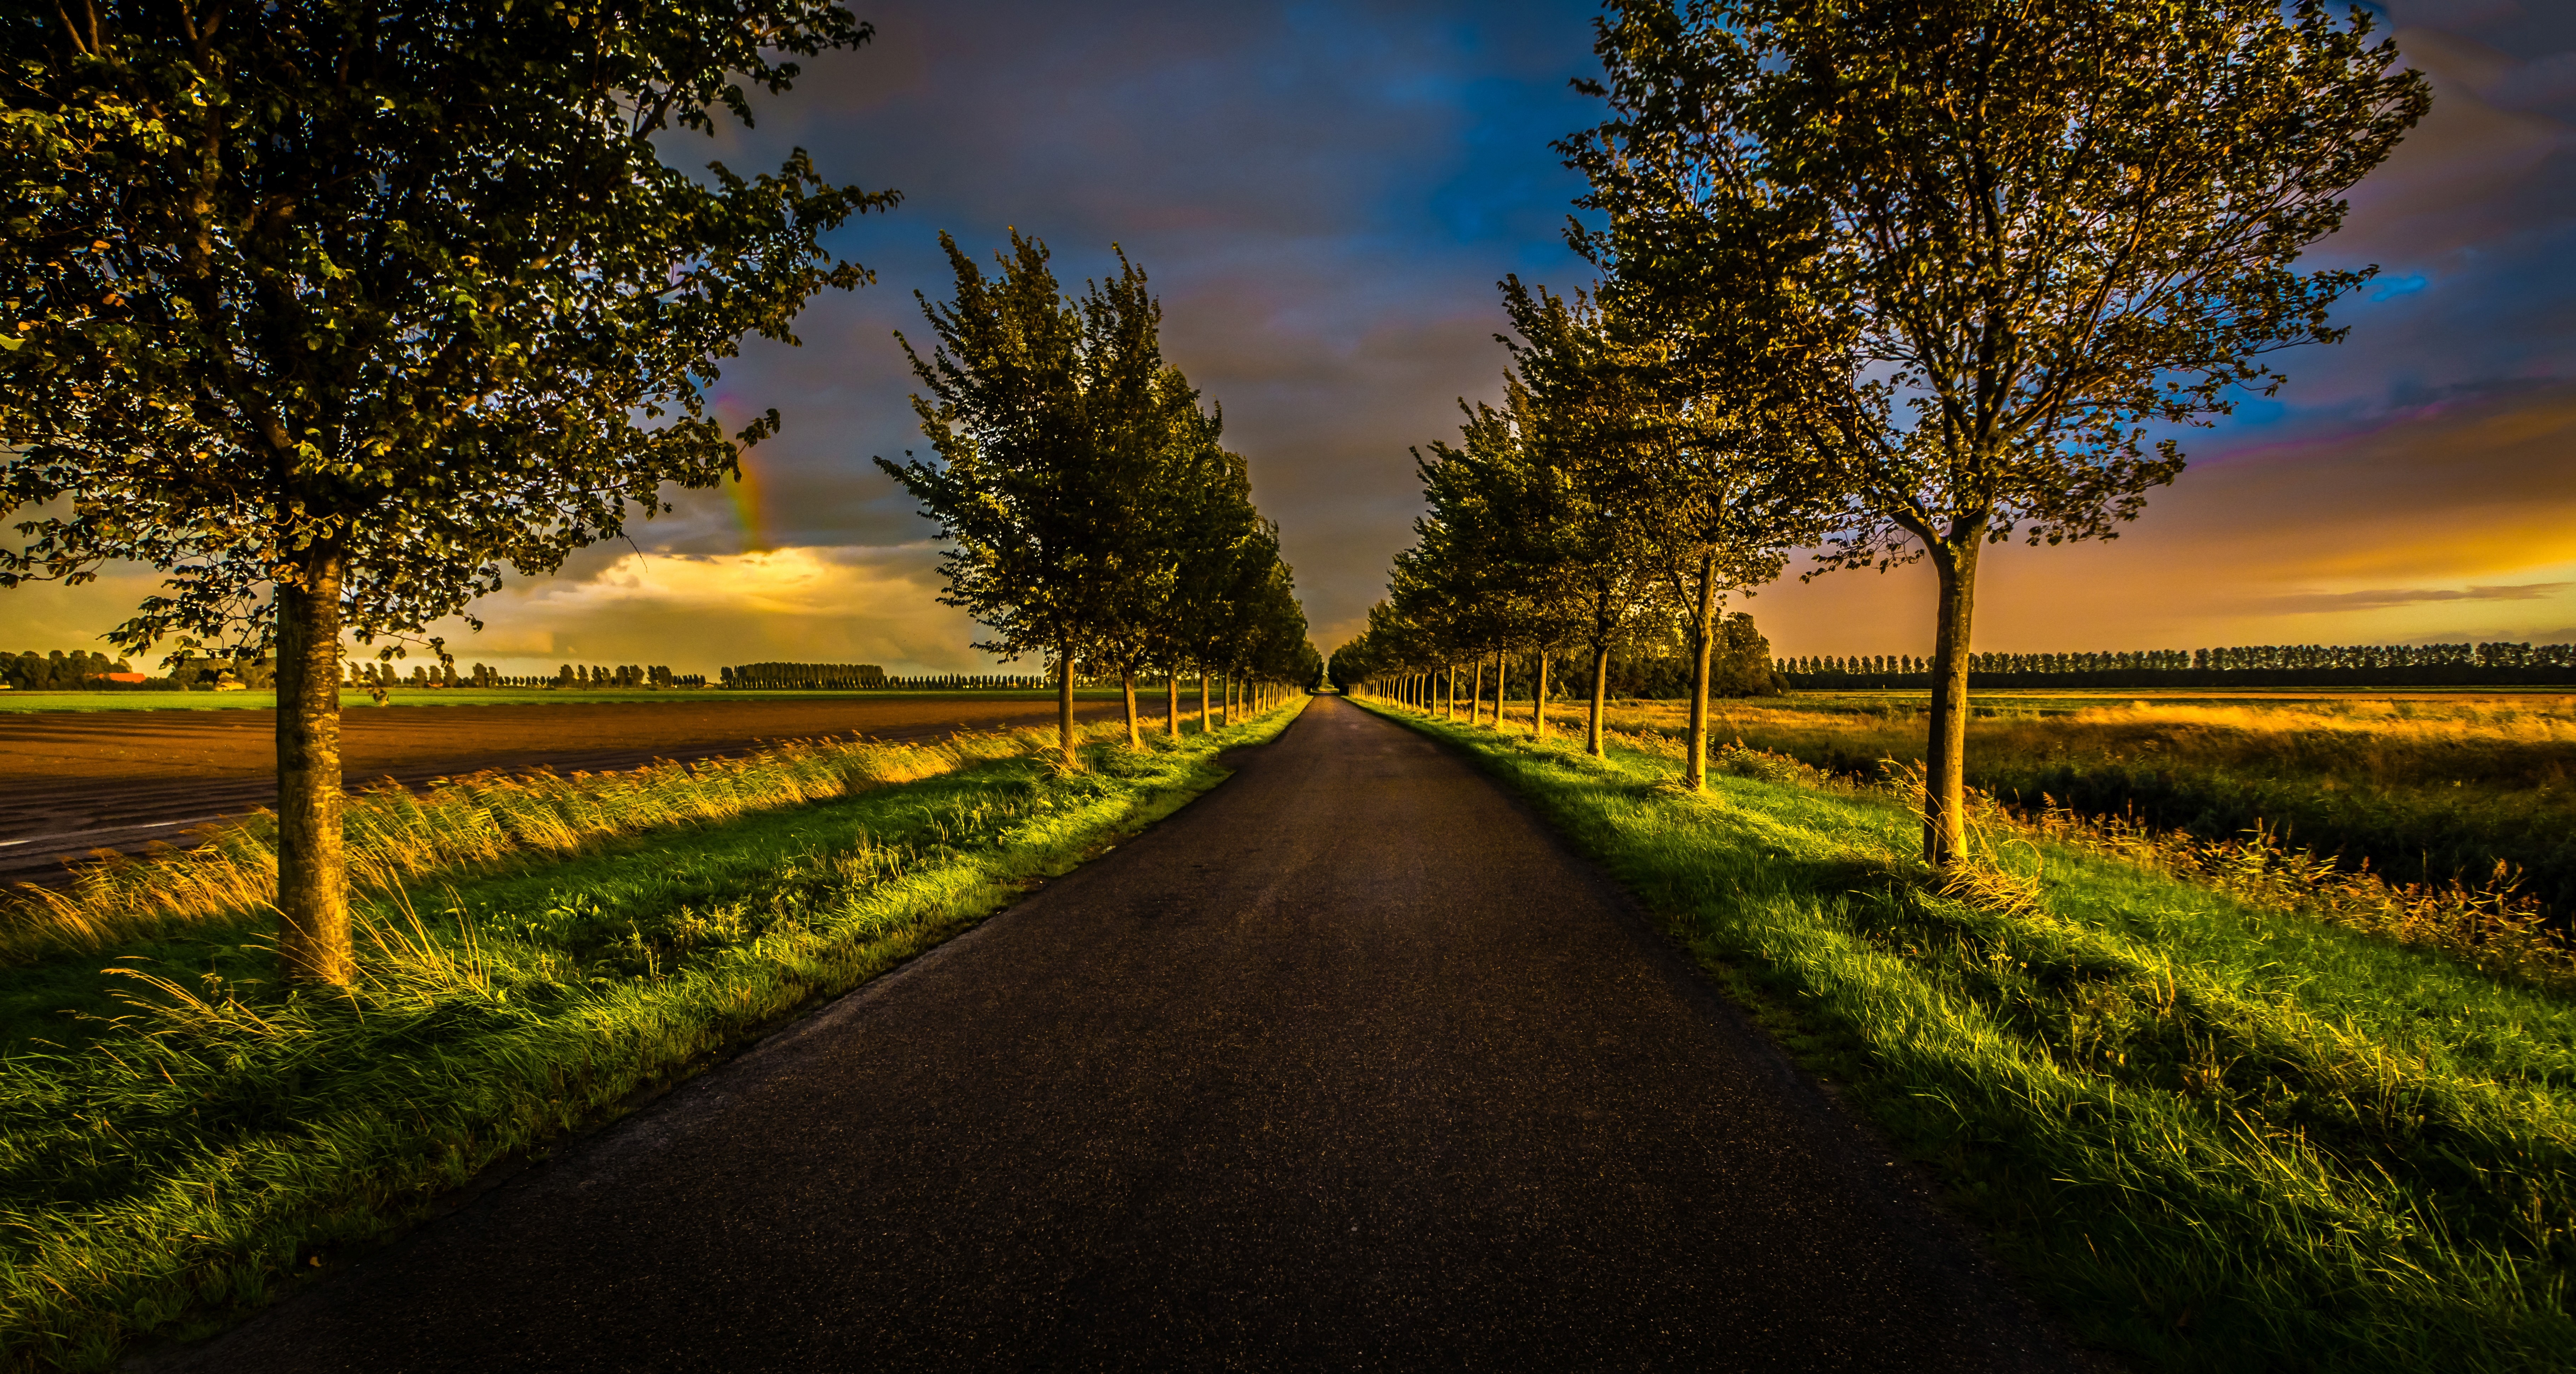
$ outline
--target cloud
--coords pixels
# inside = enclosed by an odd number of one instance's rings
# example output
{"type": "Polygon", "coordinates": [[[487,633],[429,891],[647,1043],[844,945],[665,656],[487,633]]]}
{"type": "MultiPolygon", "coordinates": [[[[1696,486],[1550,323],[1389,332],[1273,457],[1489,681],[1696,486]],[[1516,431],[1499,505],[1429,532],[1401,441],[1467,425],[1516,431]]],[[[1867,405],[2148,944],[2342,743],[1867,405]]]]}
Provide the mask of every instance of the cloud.
{"type": "Polygon", "coordinates": [[[766,660],[875,663],[899,674],[986,670],[994,661],[968,647],[978,633],[962,613],[938,604],[937,552],[925,544],[890,547],[802,546],[739,553],[691,554],[619,552],[562,576],[505,590],[477,608],[492,629],[479,636],[459,623],[433,627],[448,635],[450,651],[466,662],[487,662],[508,673],[550,672],[559,662],[668,664],[678,671],[708,673],[723,665],[766,660]]]}
{"type": "MultiPolygon", "coordinates": [[[[1470,5],[1458,0],[1213,5],[1156,0],[1116,6],[894,0],[865,7],[879,41],[812,61],[791,97],[759,101],[759,126],[671,144],[673,159],[761,169],[801,144],[830,179],[904,191],[901,207],[845,226],[833,246],[879,273],[876,286],[818,298],[797,323],[801,349],[755,339],[725,363],[717,409],[732,424],[775,405],[786,427],[748,458],[758,484],[739,509],[718,492],[674,493],[675,512],[632,531],[639,546],[587,549],[555,579],[513,586],[480,608],[492,629],[459,648],[550,670],[559,661],[668,663],[687,672],[764,657],[970,671],[975,627],[940,605],[928,525],[868,459],[921,447],[896,330],[924,339],[913,291],[947,294],[939,229],[985,256],[1013,225],[1047,239],[1069,284],[1110,270],[1116,241],[1148,269],[1164,302],[1168,354],[1225,407],[1229,443],[1246,454],[1326,648],[1356,630],[1421,507],[1408,449],[1456,433],[1455,398],[1493,398],[1504,363],[1494,282],[1508,272],[1564,290],[1590,278],[1559,237],[1577,182],[1547,145],[1599,116],[1564,80],[1592,71],[1590,0],[1470,5]]],[[[2116,542],[2061,549],[1991,548],[1981,586],[1980,644],[2026,650],[2460,634],[2539,638],[2575,615],[2576,496],[2576,126],[2576,7],[2561,0],[2384,0],[2406,61],[2431,74],[2435,109],[2386,166],[2354,190],[2347,229],[2314,250],[2313,264],[2382,264],[2384,277],[2337,311],[2349,342],[2279,355],[2290,385],[2212,430],[2185,434],[2195,466],[2116,542]],[[2513,600],[2473,595],[2504,586],[2543,589],[2513,600]]],[[[1922,653],[1930,635],[1929,575],[1916,568],[1766,588],[1750,604],[1783,653],[1922,653]]],[[[154,581],[122,569],[102,585],[7,593],[10,647],[89,647],[154,581]]]]}
{"type": "MultiPolygon", "coordinates": [[[[1976,639],[1979,648],[2008,651],[2191,647],[2216,644],[2542,638],[2576,611],[2576,383],[2488,392],[2392,416],[2318,426],[2296,438],[2208,450],[2116,540],[2054,548],[1990,545],[1981,563],[1976,639]],[[2494,613],[2509,605],[2525,614],[2519,625],[2494,613]]],[[[1781,654],[1927,653],[1931,644],[1931,575],[1919,566],[1882,575],[1842,572],[1768,588],[1748,606],[1781,654]]]]}
{"type": "Polygon", "coordinates": [[[2474,586],[2463,589],[2390,589],[2337,593],[2296,594],[2270,598],[2264,603],[2268,609],[2283,612],[2369,610],[2431,602],[2486,601],[2519,601],[2549,598],[2576,584],[2569,581],[2501,586],[2474,586]]]}

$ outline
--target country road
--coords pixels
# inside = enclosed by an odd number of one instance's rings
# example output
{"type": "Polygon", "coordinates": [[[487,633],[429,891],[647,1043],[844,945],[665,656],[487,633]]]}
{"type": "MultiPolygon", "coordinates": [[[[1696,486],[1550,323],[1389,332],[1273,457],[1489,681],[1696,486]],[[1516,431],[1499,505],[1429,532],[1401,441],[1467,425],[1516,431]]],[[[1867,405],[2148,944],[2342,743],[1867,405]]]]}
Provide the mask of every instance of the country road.
{"type": "Polygon", "coordinates": [[[1789,1065],[1611,888],[1478,771],[1419,735],[1325,697],[1274,744],[1235,755],[1238,775],[1150,832],[970,932],[207,1345],[156,1357],[152,1369],[251,1371],[1329,1368],[2043,1370],[2070,1360],[1888,1155],[1789,1065]]]}

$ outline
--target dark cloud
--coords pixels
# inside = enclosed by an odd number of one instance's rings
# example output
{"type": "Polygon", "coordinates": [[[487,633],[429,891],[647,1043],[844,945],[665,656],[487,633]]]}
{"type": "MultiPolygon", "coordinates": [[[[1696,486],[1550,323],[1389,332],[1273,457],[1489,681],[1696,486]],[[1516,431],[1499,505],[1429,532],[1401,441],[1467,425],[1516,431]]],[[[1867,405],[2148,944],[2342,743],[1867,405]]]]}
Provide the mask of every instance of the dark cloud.
{"type": "MultiPolygon", "coordinates": [[[[636,541],[576,559],[555,583],[517,587],[485,608],[498,645],[705,669],[733,657],[885,657],[889,667],[965,668],[973,629],[936,604],[926,526],[868,459],[919,447],[894,330],[922,338],[914,291],[946,292],[938,230],[985,256],[1016,226],[1049,241],[1069,282],[1106,271],[1118,242],[1150,271],[1166,305],[1169,352],[1223,407],[1328,647],[1357,626],[1420,507],[1408,449],[1455,432],[1455,399],[1499,392],[1495,281],[1509,271],[1565,289],[1588,278],[1559,235],[1576,182],[1546,145],[1597,117],[1564,83],[1591,70],[1589,3],[1062,3],[905,0],[861,7],[880,32],[870,48],[813,62],[793,96],[764,105],[758,128],[670,145],[676,161],[720,156],[747,171],[803,145],[833,179],[902,190],[903,205],[844,230],[836,247],[877,270],[877,285],[818,302],[800,323],[801,350],[756,342],[726,369],[720,408],[737,419],[776,405],[787,428],[753,455],[750,494],[686,493],[636,541]]],[[[2195,467],[2119,542],[2072,550],[1997,550],[1981,594],[1981,641],[2008,650],[2449,635],[2437,617],[2477,609],[2505,636],[2570,622],[2576,522],[2576,333],[2576,5],[2563,0],[2389,0],[2376,8],[2437,92],[2434,113],[2387,167],[2354,192],[2347,230],[2316,250],[2316,262],[2380,264],[2384,278],[2342,311],[2350,342],[2284,356],[2290,387],[2189,441],[2195,467]]],[[[1783,653],[1922,652],[1931,602],[1916,570],[1771,588],[1752,604],[1783,653]]],[[[21,625],[115,622],[96,589],[15,595],[21,625]]]]}
{"type": "MultiPolygon", "coordinates": [[[[1592,117],[1564,83],[1589,69],[1589,6],[1300,5],[1294,6],[922,4],[867,8],[880,36],[868,49],[815,63],[799,92],[712,150],[746,167],[806,145],[829,175],[904,191],[903,207],[845,232],[840,247],[878,272],[876,287],[817,303],[800,325],[805,348],[751,347],[726,377],[726,395],[746,413],[776,404],[788,427],[754,456],[775,542],[875,546],[920,538],[925,528],[868,459],[919,447],[894,330],[924,340],[914,291],[942,296],[949,280],[935,237],[944,228],[979,257],[992,253],[1012,226],[1047,239],[1068,282],[1108,270],[1115,241],[1147,268],[1164,300],[1169,353],[1226,412],[1229,442],[1252,459],[1257,499],[1279,521],[1311,615],[1328,641],[1356,626],[1420,506],[1408,448],[1454,431],[1456,398],[1496,394],[1502,366],[1494,283],[1509,271],[1571,285],[1583,275],[1559,234],[1576,183],[1545,146],[1592,117]]],[[[711,548],[722,522],[697,522],[685,548],[711,548]]]]}

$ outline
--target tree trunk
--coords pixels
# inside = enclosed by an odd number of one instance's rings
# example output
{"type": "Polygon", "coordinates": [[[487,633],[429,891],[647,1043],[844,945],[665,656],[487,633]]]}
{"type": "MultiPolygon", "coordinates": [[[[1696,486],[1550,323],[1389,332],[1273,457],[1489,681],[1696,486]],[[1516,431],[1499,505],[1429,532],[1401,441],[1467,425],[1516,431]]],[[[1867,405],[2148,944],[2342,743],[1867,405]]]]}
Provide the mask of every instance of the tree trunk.
{"type": "Polygon", "coordinates": [[[1058,675],[1058,711],[1061,760],[1068,769],[1078,766],[1079,758],[1075,736],[1073,682],[1074,669],[1072,646],[1068,640],[1061,648],[1058,675]]]}
{"type": "Polygon", "coordinates": [[[1700,571],[1698,604],[1692,630],[1693,644],[1692,685],[1684,784],[1695,792],[1706,786],[1711,666],[1717,599],[1715,557],[1713,552],[1703,554],[1700,571]]]}
{"type": "Polygon", "coordinates": [[[1545,705],[1548,689],[1549,657],[1543,648],[1537,655],[1537,663],[1532,725],[1534,741],[1543,742],[1546,737],[1545,705]]]}
{"type": "Polygon", "coordinates": [[[1595,644],[1590,714],[1587,736],[1587,751],[1596,758],[1606,758],[1605,716],[1607,667],[1609,656],[1608,640],[1604,639],[1595,644]]]}
{"type": "Polygon", "coordinates": [[[1508,659],[1506,654],[1498,652],[1496,656],[1496,698],[1495,729],[1500,730],[1505,724],[1505,705],[1507,701],[1507,677],[1508,659]]]}
{"type": "Polygon", "coordinates": [[[341,555],[319,552],[306,565],[306,586],[277,588],[279,642],[275,684],[278,787],[278,956],[283,975],[291,982],[344,986],[354,981],[342,820],[343,783],[339,741],[339,664],[341,555]]]}
{"type": "Polygon", "coordinates": [[[1445,666],[1443,683],[1445,695],[1444,720],[1454,723],[1456,721],[1458,700],[1457,688],[1458,669],[1454,662],[1445,666]]]}
{"type": "Polygon", "coordinates": [[[1176,742],[1181,737],[1180,698],[1177,669],[1167,671],[1166,678],[1167,736],[1176,742]]]}
{"type": "Polygon", "coordinates": [[[1211,727],[1210,677],[1203,668],[1198,675],[1198,704],[1199,726],[1202,735],[1210,732],[1211,727]]]}
{"type": "Polygon", "coordinates": [[[1121,677],[1126,729],[1129,749],[1141,750],[1141,741],[1133,669],[1122,668],[1121,677]]]}
{"type": "Polygon", "coordinates": [[[1481,722],[1482,687],[1482,676],[1483,660],[1481,656],[1474,661],[1470,688],[1468,724],[1473,727],[1481,722]]]}
{"type": "Polygon", "coordinates": [[[1944,543],[1927,542],[1937,576],[1938,604],[1926,765],[1926,794],[1923,801],[1925,861],[1937,870],[1949,867],[1966,853],[1964,780],[1965,726],[1967,720],[1971,631],[1976,569],[1984,530],[1980,525],[1944,543]]]}

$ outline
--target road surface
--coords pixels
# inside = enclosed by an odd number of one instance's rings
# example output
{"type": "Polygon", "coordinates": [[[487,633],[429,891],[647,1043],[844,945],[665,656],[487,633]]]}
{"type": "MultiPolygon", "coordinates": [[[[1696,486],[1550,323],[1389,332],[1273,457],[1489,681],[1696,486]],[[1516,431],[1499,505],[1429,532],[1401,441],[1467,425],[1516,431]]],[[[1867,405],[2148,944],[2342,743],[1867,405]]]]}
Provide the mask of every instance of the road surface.
{"type": "Polygon", "coordinates": [[[1130,844],[590,1139],[163,1368],[224,1371],[1298,1368],[2055,1369],[2067,1360],[1887,1155],[1796,1073],[1612,890],[1488,780],[1425,738],[1327,697],[1222,787],[1130,844]]]}

